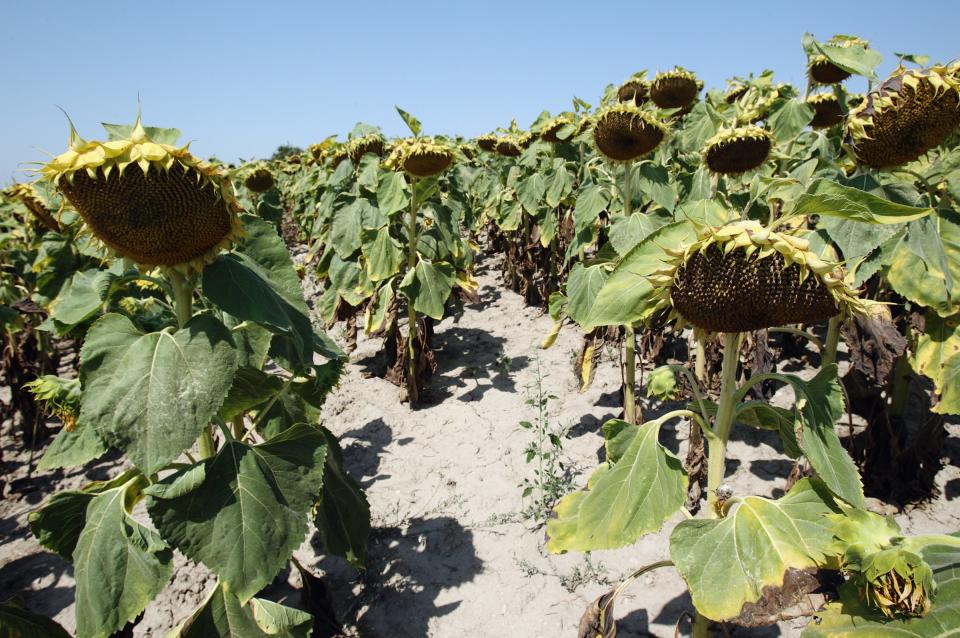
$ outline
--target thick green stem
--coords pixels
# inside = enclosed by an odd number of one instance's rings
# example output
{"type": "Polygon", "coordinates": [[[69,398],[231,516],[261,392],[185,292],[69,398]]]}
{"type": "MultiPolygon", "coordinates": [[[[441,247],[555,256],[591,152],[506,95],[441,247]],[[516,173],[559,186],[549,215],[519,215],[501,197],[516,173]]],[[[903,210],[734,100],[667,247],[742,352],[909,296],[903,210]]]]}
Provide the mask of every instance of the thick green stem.
{"type": "MultiPolygon", "coordinates": [[[[890,393],[891,399],[891,414],[901,418],[902,419],[908,403],[913,376],[913,372],[905,352],[897,361],[894,371],[892,382],[892,388],[890,393]]],[[[905,336],[908,342],[912,341],[911,329],[908,323],[905,332],[905,336]]]]}
{"type": "Polygon", "coordinates": [[[708,502],[707,515],[713,518],[720,516],[716,507],[717,501],[716,489],[722,484],[724,476],[726,447],[734,421],[733,418],[736,405],[736,377],[742,333],[724,333],[724,337],[721,377],[721,388],[717,413],[713,429],[715,436],[709,438],[708,471],[708,502]]]}
{"type": "Polygon", "coordinates": [[[622,194],[623,194],[623,208],[625,216],[630,217],[633,211],[632,175],[632,170],[633,162],[626,162],[624,169],[624,174],[622,194]]]}
{"type": "Polygon", "coordinates": [[[822,350],[821,359],[821,367],[836,363],[836,356],[840,333],[840,315],[836,315],[829,320],[826,342],[822,350]]]}
{"type": "MultiPolygon", "coordinates": [[[[407,342],[408,362],[407,380],[408,392],[408,400],[412,404],[418,400],[417,367],[416,353],[417,323],[417,318],[412,299],[408,299],[408,338],[407,342]]],[[[411,202],[408,220],[408,270],[416,269],[417,259],[417,218],[418,208],[416,188],[417,182],[416,178],[411,178],[411,202]]]]}
{"type": "MultiPolygon", "coordinates": [[[[721,515],[718,505],[717,490],[724,479],[726,446],[733,426],[736,403],[736,377],[742,333],[724,333],[724,337],[721,377],[721,388],[717,413],[713,429],[714,436],[708,436],[708,498],[707,517],[716,518],[721,515]]],[[[695,616],[692,634],[694,638],[707,638],[711,636],[709,619],[697,612],[695,616]]]]}
{"type": "Polygon", "coordinates": [[[194,287],[190,281],[177,271],[171,268],[167,270],[167,275],[170,280],[174,295],[174,305],[179,328],[183,328],[192,316],[192,299],[194,287]]]}
{"type": "Polygon", "coordinates": [[[212,458],[216,453],[216,449],[212,431],[212,427],[209,423],[202,432],[199,441],[199,452],[201,460],[212,458]]]}
{"type": "Polygon", "coordinates": [[[707,386],[706,367],[705,336],[701,334],[695,336],[695,378],[706,387],[707,386]]]}
{"type": "Polygon", "coordinates": [[[234,437],[239,440],[243,439],[246,431],[243,415],[239,414],[233,418],[231,423],[234,437]]]}
{"type": "Polygon", "coordinates": [[[636,423],[636,404],[634,392],[635,388],[635,371],[636,367],[635,346],[635,334],[632,324],[627,324],[624,326],[625,332],[625,364],[624,401],[624,410],[625,420],[629,423],[636,423]]]}

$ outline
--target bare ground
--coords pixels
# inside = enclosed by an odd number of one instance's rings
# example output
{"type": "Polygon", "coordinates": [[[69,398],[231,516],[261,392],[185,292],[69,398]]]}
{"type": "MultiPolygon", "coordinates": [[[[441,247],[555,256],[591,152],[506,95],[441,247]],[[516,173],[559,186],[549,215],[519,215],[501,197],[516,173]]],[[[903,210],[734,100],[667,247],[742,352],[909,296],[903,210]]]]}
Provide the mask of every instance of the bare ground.
{"type": "MultiPolygon", "coordinates": [[[[543,388],[558,397],[548,405],[552,422],[570,427],[563,454],[578,488],[602,456],[601,423],[618,415],[620,375],[615,353],[606,353],[591,389],[580,394],[570,363],[581,342],[576,327],[565,327],[553,348],[543,351],[536,347],[553,322],[499,284],[495,259],[487,259],[479,274],[481,301],[436,325],[438,369],[423,405],[414,411],[398,402],[398,389],[372,373],[383,367],[379,340],[361,338],[340,387],[327,399],[322,422],[341,437],[348,471],[363,485],[371,505],[374,528],[368,550],[367,571],[360,573],[314,549],[310,536],[296,554],[301,563],[327,581],[338,614],[353,634],[366,637],[573,636],[586,605],[642,565],[667,558],[667,537],[680,517],[627,549],[555,556],[545,553],[545,527],[523,515],[531,500],[521,498],[521,483],[534,475],[522,452],[533,435],[518,424],[537,415],[525,401],[539,374],[543,388]]],[[[72,473],[27,474],[27,456],[5,423],[3,432],[4,474],[9,485],[0,506],[0,599],[19,593],[32,610],[53,616],[70,631],[74,626],[74,583],[70,564],[41,548],[29,533],[25,517],[52,492],[115,473],[122,461],[111,458],[72,473]]],[[[617,602],[618,636],[673,636],[676,623],[692,606],[678,573],[665,568],[638,579],[617,602]]],[[[792,465],[769,432],[735,431],[728,464],[728,481],[739,494],[779,495],[792,465]]],[[[949,425],[952,435],[943,454],[953,460],[938,474],[939,498],[896,517],[908,533],[951,532],[960,529],[960,427],[949,425]]],[[[206,568],[190,565],[178,553],[175,577],[146,613],[134,635],[161,636],[189,613],[215,581],[206,568]]],[[[733,636],[797,636],[803,623],[796,621],[760,630],[735,629],[733,636]]],[[[666,425],[661,441],[679,455],[685,454],[686,425],[666,425]]],[[[891,507],[873,501],[874,509],[891,513],[891,507]]]]}

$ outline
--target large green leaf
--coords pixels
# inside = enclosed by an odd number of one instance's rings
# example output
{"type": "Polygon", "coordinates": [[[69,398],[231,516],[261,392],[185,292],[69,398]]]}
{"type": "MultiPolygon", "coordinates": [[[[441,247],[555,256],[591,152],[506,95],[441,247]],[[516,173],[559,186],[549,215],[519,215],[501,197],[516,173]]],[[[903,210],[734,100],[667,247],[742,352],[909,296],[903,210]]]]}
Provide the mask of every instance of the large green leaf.
{"type": "Polygon", "coordinates": [[[567,285],[567,293],[569,301],[567,309],[567,314],[571,319],[579,324],[586,321],[599,291],[608,277],[608,271],[601,265],[595,265],[586,267],[579,263],[574,265],[569,274],[567,285]]]}
{"type": "Polygon", "coordinates": [[[343,557],[353,566],[359,569],[364,567],[367,541],[370,531],[370,511],[368,502],[361,488],[346,472],[343,465],[343,458],[338,439],[326,428],[320,427],[326,439],[328,451],[326,455],[322,490],[314,521],[319,538],[327,552],[343,557]]]}
{"type": "Polygon", "coordinates": [[[670,180],[669,172],[666,167],[656,165],[650,162],[644,162],[639,165],[639,179],[640,191],[668,211],[673,212],[677,202],[678,196],[677,192],[670,180]]]}
{"type": "Polygon", "coordinates": [[[656,303],[653,297],[654,289],[647,278],[665,266],[668,257],[664,251],[665,247],[678,247],[695,240],[696,234],[694,226],[686,222],[677,222],[663,227],[651,234],[628,253],[615,268],[598,293],[588,318],[581,326],[585,331],[604,325],[622,325],[642,320],[650,315],[656,303]]]}
{"type": "Polygon", "coordinates": [[[960,414],[960,314],[944,318],[931,311],[926,314],[924,333],[919,336],[911,364],[915,370],[933,381],[936,393],[940,396],[940,401],[933,411],[943,414],[960,414]]]}
{"type": "Polygon", "coordinates": [[[555,158],[553,169],[546,178],[547,188],[545,196],[547,205],[551,208],[555,208],[572,192],[573,186],[573,181],[570,174],[566,168],[565,161],[560,158],[555,158]]]}
{"type": "Polygon", "coordinates": [[[830,522],[824,515],[840,512],[827,487],[815,479],[801,479],[782,499],[774,500],[753,496],[744,497],[726,517],[718,519],[697,519],[681,521],[670,536],[670,556],[688,586],[695,607],[702,615],[717,621],[733,618],[739,615],[744,604],[759,600],[765,587],[780,587],[788,568],[802,569],[824,565],[834,539],[830,522]]]}
{"type": "Polygon", "coordinates": [[[840,600],[830,604],[817,614],[817,621],[808,625],[801,634],[802,638],[944,638],[960,636],[960,551],[955,547],[940,545],[929,545],[920,552],[922,557],[932,568],[936,591],[931,611],[921,618],[899,619],[891,620],[867,606],[855,586],[849,582],[840,587],[840,600]]]}
{"type": "Polygon", "coordinates": [[[952,211],[939,210],[937,214],[912,222],[908,227],[905,236],[894,249],[887,276],[890,284],[895,291],[914,302],[934,310],[943,318],[960,312],[960,215],[952,211]]]}
{"type": "Polygon", "coordinates": [[[597,184],[593,184],[583,188],[579,191],[573,215],[575,226],[579,229],[592,225],[596,220],[599,214],[609,206],[610,202],[610,197],[607,191],[601,186],[597,184]]]}
{"type": "Polygon", "coordinates": [[[328,238],[328,242],[342,259],[347,260],[361,247],[361,231],[362,225],[361,208],[366,204],[365,200],[358,199],[348,205],[340,208],[336,211],[328,238]]]}
{"type": "Polygon", "coordinates": [[[539,212],[546,190],[546,183],[542,174],[538,172],[535,172],[519,183],[517,190],[517,197],[526,212],[532,216],[537,216],[539,212]]]}
{"type": "Polygon", "coordinates": [[[455,267],[447,263],[432,263],[421,259],[413,270],[408,271],[399,287],[412,302],[416,311],[438,320],[443,318],[445,303],[449,297],[456,279],[456,272],[455,267]]]}
{"type": "Polygon", "coordinates": [[[609,232],[610,242],[619,255],[624,256],[639,243],[653,232],[665,224],[662,218],[641,213],[635,213],[627,217],[619,216],[614,220],[609,232]]]}
{"type": "Polygon", "coordinates": [[[366,262],[367,274],[371,281],[377,282],[388,278],[398,273],[404,257],[402,247],[399,242],[391,237],[388,225],[376,230],[366,230],[363,235],[364,239],[363,252],[366,262]]]}
{"type": "Polygon", "coordinates": [[[259,271],[272,285],[277,292],[291,305],[305,314],[309,312],[300,283],[300,279],[296,271],[289,251],[273,225],[250,216],[243,216],[243,222],[246,235],[236,250],[254,262],[260,267],[259,271]]]}
{"type": "Polygon", "coordinates": [[[934,213],[932,208],[919,208],[899,204],[859,189],[841,185],[829,179],[818,179],[811,183],[806,192],[799,197],[792,211],[795,214],[839,217],[847,220],[877,224],[897,224],[922,218],[934,213]]]}
{"type": "Polygon", "coordinates": [[[837,376],[837,364],[830,364],[822,368],[814,378],[806,381],[795,375],[783,374],[762,375],[767,378],[776,379],[788,384],[793,388],[796,400],[794,408],[795,428],[800,448],[824,483],[837,495],[856,507],[865,508],[861,479],[855,464],[840,441],[834,426],[844,413],[844,403],[843,394],[837,376]]]}
{"type": "Polygon", "coordinates": [[[15,599],[0,603],[0,638],[70,638],[70,634],[60,625],[50,618],[39,614],[32,613],[15,599]]]}
{"type": "Polygon", "coordinates": [[[803,100],[798,98],[781,101],[780,105],[774,107],[769,117],[770,131],[775,141],[782,143],[790,143],[812,120],[815,113],[814,109],[803,100]]]}
{"type": "Polygon", "coordinates": [[[231,440],[212,458],[181,471],[148,488],[148,511],[158,530],[186,556],[209,566],[234,594],[244,603],[271,581],[303,539],[307,530],[307,513],[321,491],[327,445],[323,433],[315,427],[300,423],[255,447],[231,440]]]}
{"type": "Polygon", "coordinates": [[[76,614],[78,638],[106,638],[137,617],[165,586],[172,573],[172,552],[157,533],[139,523],[131,517],[127,508],[139,498],[140,491],[148,482],[141,474],[126,483],[95,496],[86,507],[86,523],[79,537],[73,554],[74,572],[76,583],[76,614]]]}
{"type": "Polygon", "coordinates": [[[405,190],[406,183],[403,174],[391,171],[380,174],[377,190],[377,202],[380,212],[384,215],[389,216],[407,207],[409,198],[405,190]]]}
{"type": "Polygon", "coordinates": [[[78,324],[92,317],[101,308],[103,301],[97,286],[101,271],[93,269],[75,273],[64,286],[50,308],[52,318],[59,322],[68,326],[78,324]]]}
{"type": "Polygon", "coordinates": [[[195,316],[182,329],[143,334],[127,317],[108,313],[92,326],[81,351],[81,369],[84,391],[79,420],[81,427],[95,427],[103,443],[126,452],[134,463],[146,474],[154,474],[194,444],[202,430],[216,413],[230,389],[237,363],[237,356],[230,332],[220,321],[209,315],[195,316]]]}
{"type": "Polygon", "coordinates": [[[71,561],[78,539],[85,526],[87,506],[96,495],[108,490],[123,486],[135,476],[135,470],[129,470],[109,481],[99,481],[88,484],[82,490],[67,490],[56,493],[47,499],[41,507],[29,514],[28,521],[32,532],[42,546],[57,553],[66,560],[71,561]]]}
{"type": "Polygon", "coordinates": [[[661,424],[658,420],[638,427],[614,420],[618,427],[608,429],[618,440],[617,448],[624,450],[611,467],[601,466],[590,479],[588,492],[576,492],[563,497],[554,510],[558,517],[547,522],[548,546],[549,552],[582,551],[617,548],[630,544],[645,534],[659,530],[668,518],[679,510],[684,502],[687,477],[680,460],[660,444],[658,438],[661,424]]]}
{"type": "Polygon", "coordinates": [[[94,427],[77,425],[73,430],[62,429],[47,448],[37,467],[40,471],[49,471],[54,469],[79,467],[107,452],[107,448],[99,438],[94,427]]]}
{"type": "Polygon", "coordinates": [[[218,584],[199,608],[187,620],[168,634],[166,638],[305,638],[310,635],[313,627],[313,618],[309,613],[270,601],[254,598],[244,604],[224,585],[218,584]]]}
{"type": "Polygon", "coordinates": [[[257,368],[243,367],[236,371],[230,390],[219,411],[220,417],[228,421],[250,409],[267,401],[280,392],[284,384],[280,377],[268,374],[257,368]]]}

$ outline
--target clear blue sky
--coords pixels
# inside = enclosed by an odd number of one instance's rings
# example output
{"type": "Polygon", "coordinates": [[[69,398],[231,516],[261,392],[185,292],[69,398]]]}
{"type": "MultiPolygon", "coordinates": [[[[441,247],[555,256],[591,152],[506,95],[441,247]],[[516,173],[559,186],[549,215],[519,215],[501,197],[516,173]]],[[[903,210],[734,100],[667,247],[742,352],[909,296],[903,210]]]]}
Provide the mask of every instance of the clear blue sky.
{"type": "Polygon", "coordinates": [[[405,133],[394,104],[420,117],[426,134],[451,133],[474,136],[516,119],[526,127],[543,108],[555,112],[567,109],[574,94],[594,104],[604,88],[645,67],[654,72],[679,64],[693,70],[711,87],[722,87],[727,77],[774,68],[779,80],[803,85],[805,60],[799,40],[806,30],[823,40],[835,33],[852,33],[868,39],[885,57],[880,73],[887,73],[897,64],[893,52],[925,53],[943,62],[960,56],[958,0],[875,1],[653,2],[553,1],[399,2],[170,1],[166,2],[7,0],[3,3],[0,50],[4,70],[0,103],[0,184],[27,177],[18,170],[22,162],[43,160],[42,148],[59,154],[66,146],[68,126],[57,105],[69,112],[83,137],[101,137],[100,121],[132,122],[140,98],[147,125],[179,127],[197,155],[231,159],[268,156],[282,142],[305,146],[335,132],[344,136],[358,120],[380,125],[388,136],[405,133]]]}

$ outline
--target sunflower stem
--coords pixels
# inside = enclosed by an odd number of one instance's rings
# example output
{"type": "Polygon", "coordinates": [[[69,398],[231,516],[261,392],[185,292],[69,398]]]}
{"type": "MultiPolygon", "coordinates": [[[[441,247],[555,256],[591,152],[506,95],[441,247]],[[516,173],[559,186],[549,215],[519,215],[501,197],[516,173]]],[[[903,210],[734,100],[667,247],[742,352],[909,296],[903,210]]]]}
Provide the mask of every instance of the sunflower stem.
{"type": "Polygon", "coordinates": [[[174,306],[178,323],[178,327],[182,329],[191,318],[193,313],[192,308],[192,301],[194,286],[186,277],[174,269],[167,269],[167,275],[170,281],[174,296],[174,306]]]}
{"type": "MultiPolygon", "coordinates": [[[[407,377],[408,399],[411,404],[415,403],[418,399],[416,348],[415,343],[417,336],[417,318],[413,300],[408,297],[408,338],[407,343],[408,365],[407,377]]],[[[418,179],[411,177],[410,181],[411,191],[411,200],[408,221],[408,270],[415,270],[417,263],[417,219],[418,207],[416,187],[418,179]]]]}
{"type": "Polygon", "coordinates": [[[212,458],[217,453],[212,431],[212,427],[209,423],[202,432],[199,441],[199,455],[201,460],[212,458]]]}
{"type": "Polygon", "coordinates": [[[840,332],[840,315],[836,315],[829,320],[827,337],[821,355],[821,368],[836,362],[836,358],[840,332]]]}
{"type": "Polygon", "coordinates": [[[695,337],[695,376],[697,381],[707,386],[706,366],[705,335],[698,333],[695,337]]]}
{"type": "Polygon", "coordinates": [[[709,438],[708,469],[708,502],[707,515],[712,518],[719,517],[716,490],[721,484],[724,477],[726,446],[733,426],[736,403],[736,377],[742,333],[724,333],[723,356],[721,374],[721,387],[717,413],[713,429],[714,437],[709,438]]]}
{"type": "Polygon", "coordinates": [[[623,208],[625,216],[629,218],[632,215],[633,209],[632,176],[633,161],[625,163],[624,177],[622,193],[624,201],[623,202],[623,208]]]}
{"type": "Polygon", "coordinates": [[[625,369],[624,396],[624,411],[625,421],[632,424],[636,423],[636,404],[634,392],[635,388],[635,335],[633,325],[628,323],[624,325],[625,333],[625,369]]]}

